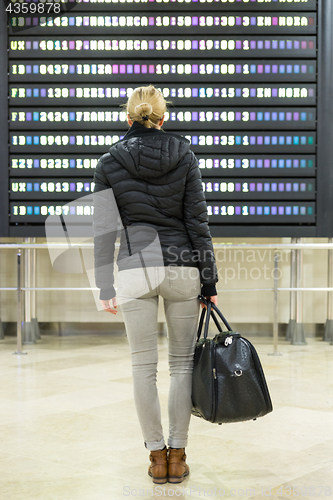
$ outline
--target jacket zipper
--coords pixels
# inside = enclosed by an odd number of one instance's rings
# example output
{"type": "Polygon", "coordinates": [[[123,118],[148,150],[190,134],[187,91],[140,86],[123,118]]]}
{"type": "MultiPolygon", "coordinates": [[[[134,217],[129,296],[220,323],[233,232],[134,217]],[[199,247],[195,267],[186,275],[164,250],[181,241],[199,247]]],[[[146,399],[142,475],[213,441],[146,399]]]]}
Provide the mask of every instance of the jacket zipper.
{"type": "Polygon", "coordinates": [[[129,238],[128,235],[127,228],[128,227],[124,226],[125,232],[127,243],[128,250],[130,257],[132,254],[130,244],[129,238]]]}
{"type": "MultiPolygon", "coordinates": [[[[152,290],[152,288],[146,268],[142,255],[141,251],[140,250],[139,255],[142,266],[143,267],[145,276],[148,286],[150,293],[152,290]]],[[[129,252],[129,256],[132,256],[131,248],[129,239],[128,235],[127,226],[124,226],[127,243],[128,251],[129,252]]]]}

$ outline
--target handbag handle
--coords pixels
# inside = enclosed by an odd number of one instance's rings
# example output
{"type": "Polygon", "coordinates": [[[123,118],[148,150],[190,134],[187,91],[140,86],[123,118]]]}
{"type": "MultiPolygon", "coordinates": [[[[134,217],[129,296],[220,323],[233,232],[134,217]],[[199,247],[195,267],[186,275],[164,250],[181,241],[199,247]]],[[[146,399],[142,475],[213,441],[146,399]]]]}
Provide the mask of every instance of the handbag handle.
{"type": "Polygon", "coordinates": [[[206,308],[203,308],[202,312],[201,313],[198,329],[197,334],[197,343],[199,340],[201,335],[203,324],[203,323],[205,316],[206,312],[206,308]]]}
{"type": "Polygon", "coordinates": [[[204,339],[206,340],[208,334],[209,322],[211,311],[211,303],[208,303],[207,306],[207,313],[205,325],[204,330],[204,339]]]}
{"type": "Polygon", "coordinates": [[[208,304],[207,302],[207,309],[203,308],[200,319],[198,328],[197,339],[197,343],[199,340],[201,335],[204,319],[207,311],[207,316],[205,325],[204,334],[204,338],[206,339],[208,334],[209,320],[211,315],[220,333],[223,333],[222,329],[214,313],[211,308],[213,304],[212,304],[210,300],[208,304]]]}
{"type": "MultiPolygon", "coordinates": [[[[216,305],[209,300],[208,300],[204,297],[201,294],[200,296],[199,294],[198,299],[206,305],[208,309],[208,305],[211,304],[211,308],[213,308],[221,319],[228,330],[228,331],[232,331],[232,329],[230,325],[219,309],[218,309],[216,305]]],[[[211,311],[211,314],[216,324],[216,319],[213,311],[211,311]]]]}
{"type": "Polygon", "coordinates": [[[211,310],[211,304],[207,304],[207,309],[204,308],[202,311],[199,323],[197,337],[197,342],[198,342],[201,336],[202,328],[204,320],[207,311],[207,315],[204,330],[204,336],[205,340],[207,338],[209,322],[209,318],[211,310]]]}

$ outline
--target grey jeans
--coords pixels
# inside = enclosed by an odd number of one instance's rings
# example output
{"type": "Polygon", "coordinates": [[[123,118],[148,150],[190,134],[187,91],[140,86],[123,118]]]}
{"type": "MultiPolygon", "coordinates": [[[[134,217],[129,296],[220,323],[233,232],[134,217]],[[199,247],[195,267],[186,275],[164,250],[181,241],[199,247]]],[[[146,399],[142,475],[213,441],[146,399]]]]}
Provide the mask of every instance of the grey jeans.
{"type": "Polygon", "coordinates": [[[159,294],[164,300],[164,307],[167,325],[168,355],[170,378],[170,384],[168,400],[169,432],[168,447],[181,448],[187,445],[188,433],[192,407],[191,394],[194,351],[200,307],[197,297],[201,291],[200,277],[198,268],[182,266],[157,266],[144,269],[131,269],[118,272],[118,281],[117,300],[123,316],[130,348],[135,406],[142,431],[145,447],[150,450],[162,449],[165,444],[161,422],[160,405],[156,383],[157,379],[158,349],[157,339],[158,327],[158,306],[159,294]]]}

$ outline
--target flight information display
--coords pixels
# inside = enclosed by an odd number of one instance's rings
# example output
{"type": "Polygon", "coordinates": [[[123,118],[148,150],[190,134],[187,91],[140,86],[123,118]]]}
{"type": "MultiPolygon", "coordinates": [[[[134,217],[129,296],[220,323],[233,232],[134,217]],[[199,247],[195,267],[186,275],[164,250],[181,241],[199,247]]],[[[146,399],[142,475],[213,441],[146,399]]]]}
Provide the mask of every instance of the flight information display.
{"type": "MultiPolygon", "coordinates": [[[[313,179],[303,179],[293,180],[293,182],[277,179],[271,179],[267,180],[262,178],[249,181],[247,178],[241,179],[237,179],[237,182],[231,181],[225,181],[217,182],[217,178],[204,179],[202,186],[206,196],[207,200],[214,199],[232,199],[236,192],[241,199],[255,198],[259,192],[264,199],[295,199],[300,198],[315,199],[315,184],[313,179]]],[[[61,199],[72,199],[83,195],[79,193],[89,193],[94,191],[94,183],[90,181],[85,181],[73,179],[60,180],[56,178],[41,181],[37,180],[27,181],[23,178],[18,178],[11,181],[10,188],[12,192],[12,199],[34,199],[37,193],[41,199],[48,199],[50,194],[55,197],[61,199]]]]}
{"type": "Polygon", "coordinates": [[[55,57],[55,63],[49,60],[40,60],[35,63],[11,59],[9,67],[9,82],[45,82],[108,82],[112,81],[137,83],[139,77],[141,84],[173,82],[187,82],[192,83],[194,79],[202,84],[206,83],[237,82],[282,82],[295,83],[301,80],[305,82],[317,82],[317,61],[313,59],[282,59],[249,60],[237,59],[234,63],[227,59],[212,59],[208,63],[206,58],[199,63],[197,59],[178,60],[166,59],[162,62],[158,59],[146,60],[133,59],[126,62],[109,62],[109,59],[99,62],[94,59],[90,59],[78,62],[73,60],[61,62],[55,57]]]}
{"type": "Polygon", "coordinates": [[[73,215],[79,223],[90,223],[93,212],[92,195],[94,189],[93,176],[99,158],[128,131],[127,114],[122,107],[137,85],[154,84],[171,103],[165,116],[164,130],[181,134],[189,140],[193,151],[197,156],[207,203],[212,236],[324,236],[330,232],[319,223],[322,199],[320,191],[322,164],[318,150],[323,111],[320,102],[323,87],[321,49],[324,0],[89,0],[68,0],[68,9],[49,16],[36,12],[30,0],[28,12],[13,11],[8,21],[6,53],[9,74],[0,76],[6,79],[6,126],[8,130],[7,153],[8,199],[7,236],[43,236],[45,218],[50,214],[73,215]],[[81,199],[85,202],[69,206],[70,201],[81,199]]]}
{"type": "Polygon", "coordinates": [[[128,15],[125,11],[112,16],[108,13],[90,14],[75,14],[75,12],[70,15],[55,17],[34,17],[28,15],[24,17],[12,17],[11,27],[29,28],[29,35],[52,34],[52,29],[63,34],[72,33],[75,27],[75,34],[85,34],[94,33],[97,27],[100,34],[108,34],[111,27],[113,33],[122,33],[125,27],[127,33],[136,33],[142,28],[147,28],[143,31],[148,34],[165,34],[178,33],[180,27],[188,34],[230,34],[242,33],[293,34],[293,28],[296,34],[316,34],[316,13],[288,14],[279,12],[260,14],[254,13],[243,15],[236,13],[231,13],[227,15],[222,15],[218,12],[209,11],[208,15],[161,15],[152,13],[148,15],[128,15]]]}
{"type": "MultiPolygon", "coordinates": [[[[278,108],[253,108],[249,107],[225,108],[214,107],[210,108],[178,108],[174,111],[165,112],[165,127],[171,126],[175,129],[186,130],[201,129],[204,125],[206,129],[222,129],[229,130],[230,127],[244,129],[256,129],[264,123],[266,129],[289,129],[297,124],[298,128],[311,130],[315,128],[316,116],[316,107],[302,108],[289,107],[287,111],[282,111],[278,108]]],[[[121,111],[117,108],[105,108],[104,112],[97,108],[87,108],[79,111],[75,108],[28,108],[10,108],[9,114],[10,118],[9,123],[10,129],[39,129],[42,124],[51,129],[61,129],[74,127],[88,129],[94,124],[97,129],[117,129],[121,126],[127,130],[127,114],[125,110],[121,111]]]]}
{"type": "Polygon", "coordinates": [[[133,37],[119,38],[99,38],[91,37],[84,39],[76,37],[66,37],[62,36],[52,39],[47,39],[40,37],[29,37],[29,39],[18,40],[10,38],[9,57],[14,58],[39,58],[56,54],[62,58],[70,58],[74,57],[83,58],[108,56],[112,58],[123,58],[125,53],[127,57],[143,57],[147,56],[157,57],[163,52],[164,57],[181,57],[185,54],[190,57],[222,57],[226,58],[243,57],[316,57],[315,36],[289,37],[285,36],[277,40],[272,37],[216,37],[212,38],[208,37],[163,37],[153,36],[137,39],[133,37]]]}
{"type": "MultiPolygon", "coordinates": [[[[245,104],[256,105],[316,105],[316,84],[304,84],[285,85],[268,84],[262,85],[223,85],[217,84],[213,86],[181,85],[170,85],[156,86],[163,94],[166,99],[171,100],[174,105],[202,105],[203,101],[207,105],[241,105],[245,104]]],[[[9,104],[14,106],[23,105],[38,105],[49,106],[54,104],[67,105],[92,105],[96,104],[109,105],[118,105],[127,101],[135,87],[129,85],[113,86],[105,85],[101,86],[76,84],[60,85],[54,85],[33,84],[19,85],[11,84],[9,88],[9,104]]]]}
{"type": "MultiPolygon", "coordinates": [[[[264,171],[265,177],[290,175],[294,177],[302,176],[315,177],[316,161],[316,155],[273,155],[269,154],[263,155],[225,155],[218,154],[214,155],[196,153],[199,166],[202,172],[202,176],[211,175],[215,177],[225,177],[232,171],[232,176],[247,176],[251,177],[262,176],[264,171]]],[[[42,176],[43,178],[55,175],[54,171],[59,173],[59,177],[76,176],[90,176],[91,169],[95,169],[98,161],[95,155],[88,154],[68,155],[61,154],[54,156],[44,156],[40,154],[26,154],[16,155],[12,154],[10,164],[10,174],[12,178],[28,175],[29,178],[42,176]]]]}

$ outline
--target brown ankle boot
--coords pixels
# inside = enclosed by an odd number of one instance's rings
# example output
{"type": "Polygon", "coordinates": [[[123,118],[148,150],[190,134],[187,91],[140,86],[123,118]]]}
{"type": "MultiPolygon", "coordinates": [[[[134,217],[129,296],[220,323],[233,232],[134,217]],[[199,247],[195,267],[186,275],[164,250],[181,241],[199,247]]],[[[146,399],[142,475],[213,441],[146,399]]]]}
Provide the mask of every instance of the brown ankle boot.
{"type": "Polygon", "coordinates": [[[166,447],[162,450],[151,451],[149,457],[151,461],[151,464],[148,469],[148,475],[153,478],[153,483],[161,484],[166,483],[168,478],[167,455],[167,449],[166,447]]]}
{"type": "Polygon", "coordinates": [[[171,483],[179,483],[183,481],[189,474],[189,467],[186,463],[186,459],[185,448],[175,449],[169,447],[168,452],[168,481],[171,483]]]}

